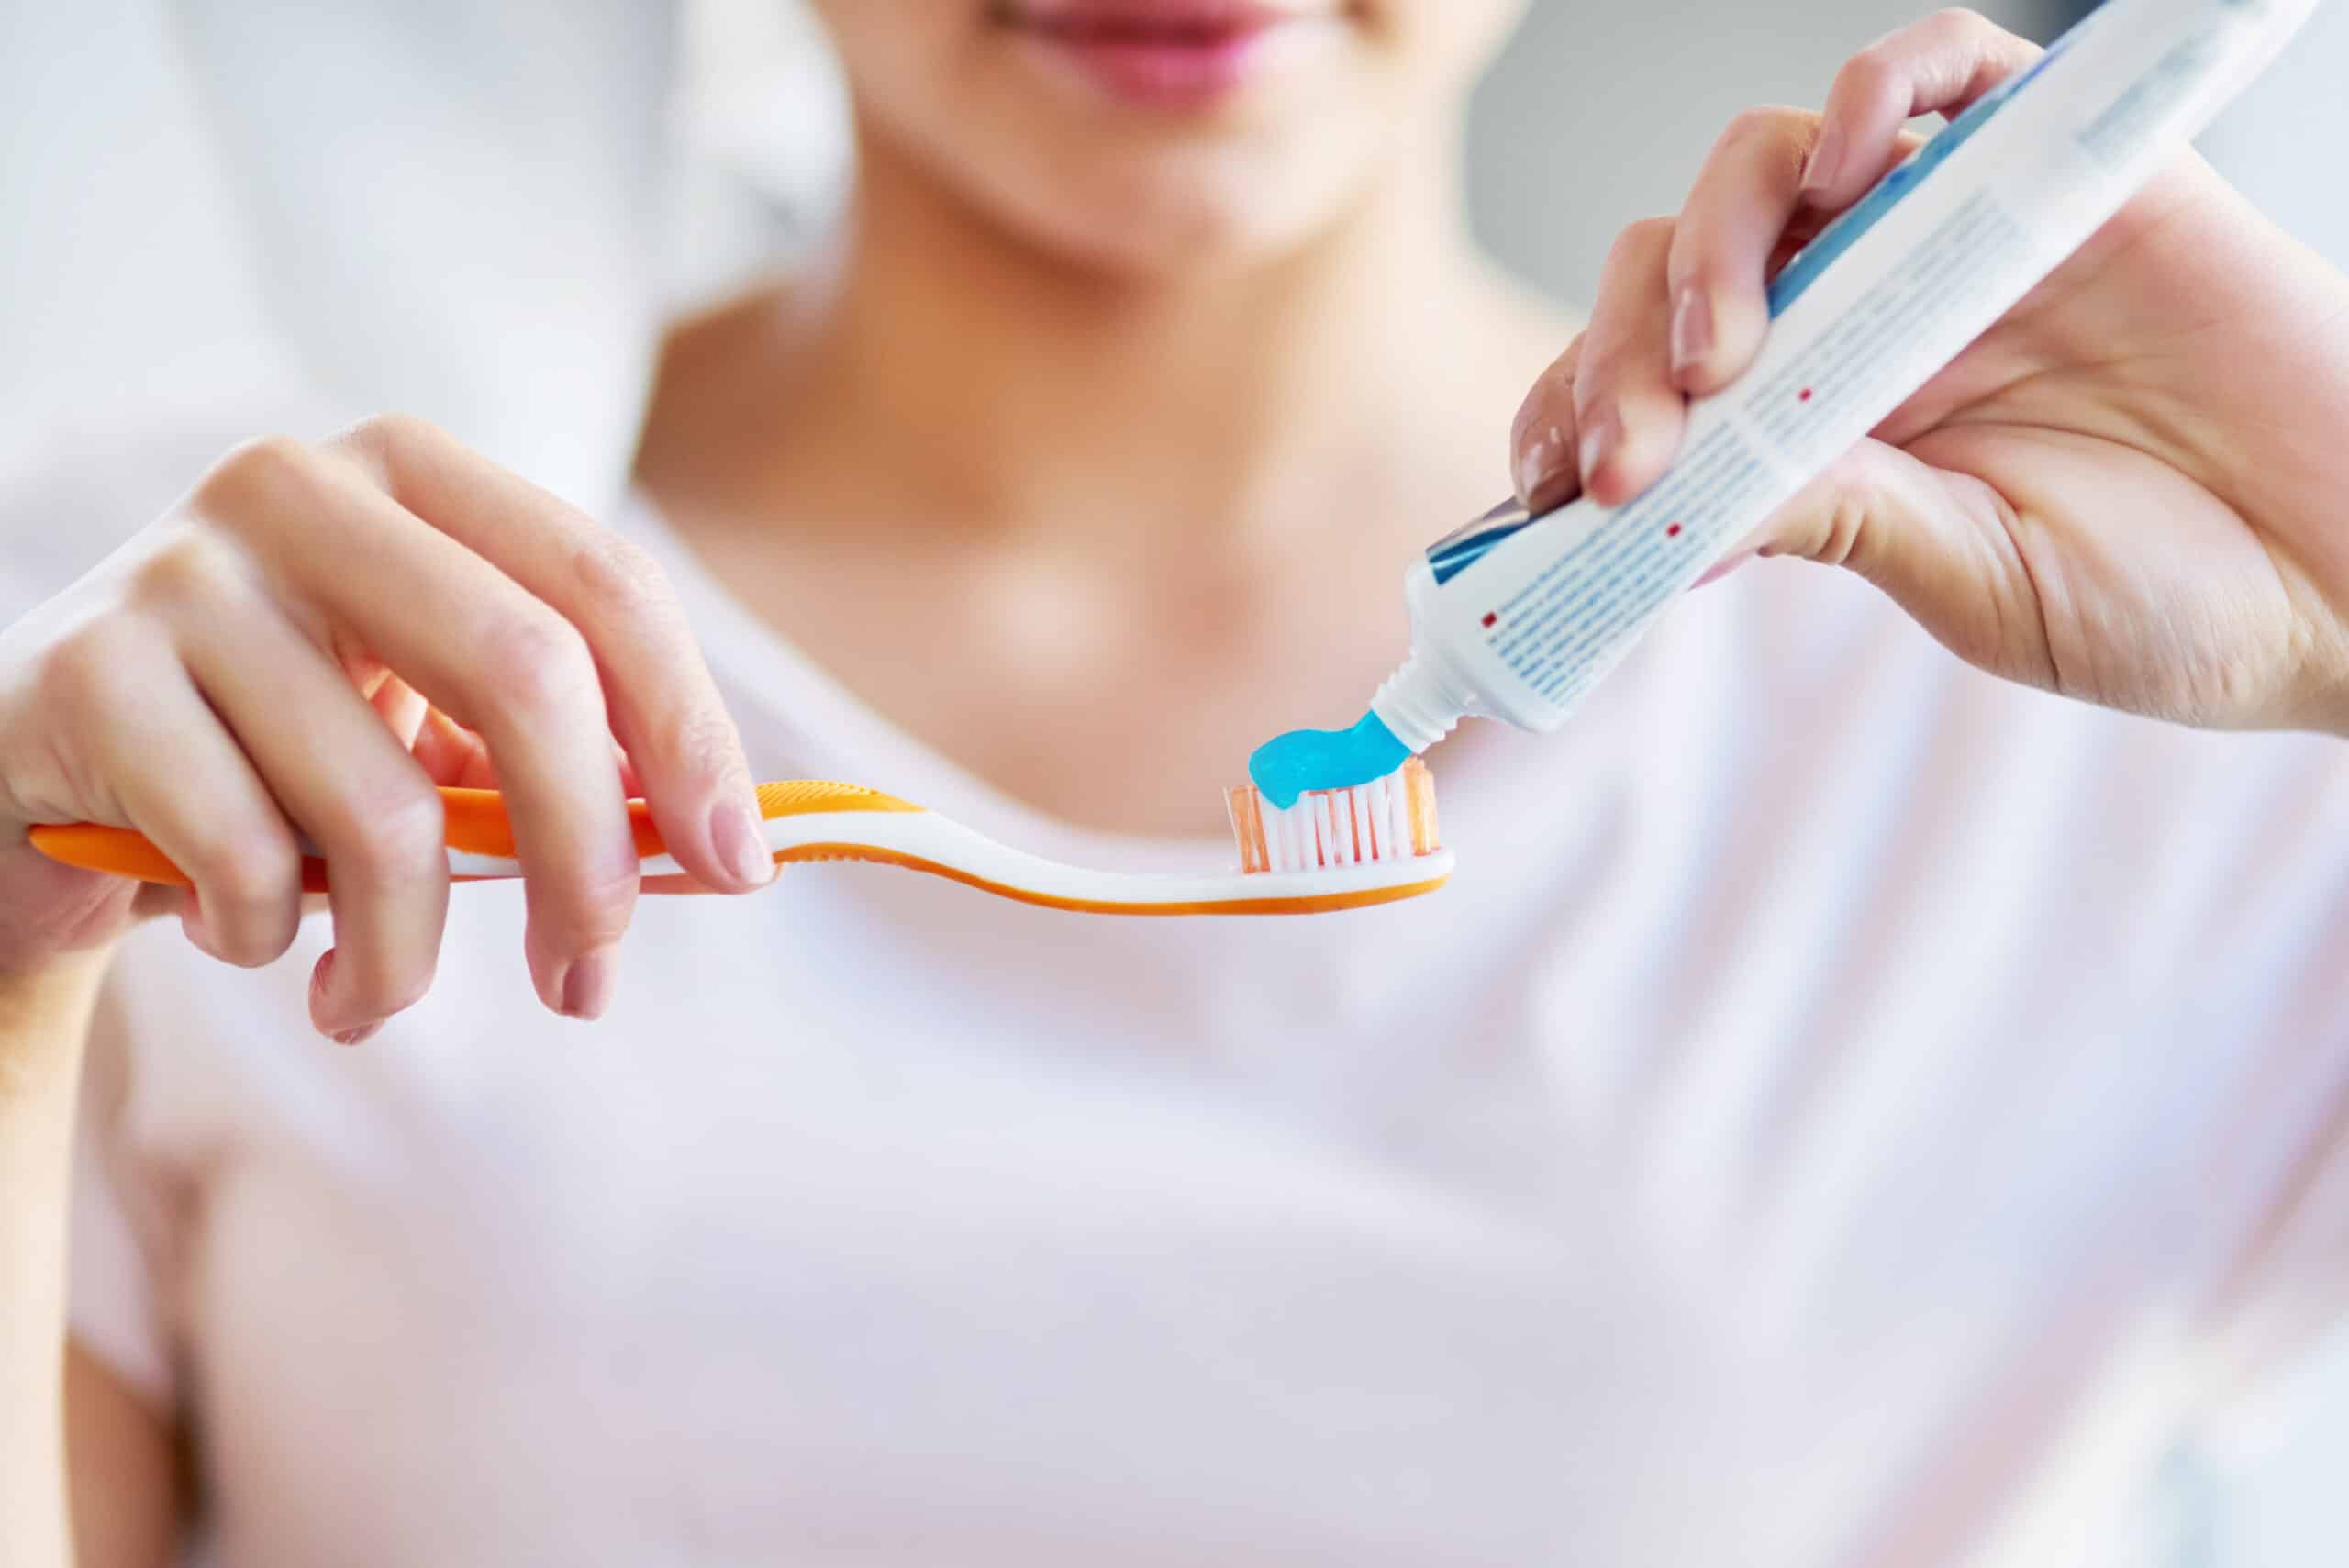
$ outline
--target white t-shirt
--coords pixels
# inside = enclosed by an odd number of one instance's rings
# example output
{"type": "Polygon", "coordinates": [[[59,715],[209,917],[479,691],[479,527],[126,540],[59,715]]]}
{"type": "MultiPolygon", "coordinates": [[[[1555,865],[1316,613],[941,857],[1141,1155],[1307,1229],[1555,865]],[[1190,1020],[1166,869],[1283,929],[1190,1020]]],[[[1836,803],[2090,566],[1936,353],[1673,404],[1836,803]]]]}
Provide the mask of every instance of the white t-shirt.
{"type": "MultiPolygon", "coordinates": [[[[2349,747],[2308,738],[2206,736],[2088,710],[1968,673],[1854,581],[1776,564],[1745,570],[1671,617],[1561,735],[1433,763],[1456,878],[1431,899],[1317,920],[1121,921],[1032,910],[890,869],[803,867],[752,900],[648,900],[635,920],[614,1011],[593,1028],[550,1018],[529,995],[513,886],[462,887],[431,995],[356,1052],[311,1035],[303,994],[323,922],[268,972],[218,967],[157,926],[128,944],[90,1074],[76,1209],[72,1323],[87,1347],[197,1429],[221,1562],[238,1565],[779,1562],[855,1568],[1236,1565],[1890,1564],[2145,1562],[2134,1522],[2165,1454],[2349,1295],[2349,747]]],[[[641,507],[626,525],[669,562],[763,776],[841,776],[903,794],[1023,846],[1100,864],[1220,864],[1229,845],[1120,840],[1040,818],[889,727],[727,597],[641,507]]]]}

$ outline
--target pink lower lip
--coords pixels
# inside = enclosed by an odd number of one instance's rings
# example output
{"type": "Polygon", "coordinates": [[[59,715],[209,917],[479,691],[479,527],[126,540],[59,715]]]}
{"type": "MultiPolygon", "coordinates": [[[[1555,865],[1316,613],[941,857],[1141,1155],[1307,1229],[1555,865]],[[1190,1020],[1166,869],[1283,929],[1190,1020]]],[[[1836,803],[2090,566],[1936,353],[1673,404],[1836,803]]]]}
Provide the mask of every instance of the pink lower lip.
{"type": "Polygon", "coordinates": [[[1186,108],[1206,106],[1237,90],[1250,79],[1269,33],[1281,23],[1252,22],[1208,31],[1149,31],[1065,28],[1045,26],[1021,29],[1038,43],[1070,60],[1110,95],[1129,102],[1157,107],[1186,108]]]}

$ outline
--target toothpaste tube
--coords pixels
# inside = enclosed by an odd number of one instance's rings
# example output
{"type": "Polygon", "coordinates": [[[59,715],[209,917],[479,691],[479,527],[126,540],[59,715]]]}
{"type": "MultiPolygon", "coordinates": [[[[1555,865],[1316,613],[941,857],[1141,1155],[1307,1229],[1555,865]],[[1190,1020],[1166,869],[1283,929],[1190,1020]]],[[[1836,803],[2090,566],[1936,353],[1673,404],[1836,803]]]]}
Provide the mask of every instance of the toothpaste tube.
{"type": "Polygon", "coordinates": [[[1364,721],[1344,733],[1299,732],[1267,744],[1251,761],[1258,784],[1277,800],[1301,787],[1337,787],[1366,782],[1337,773],[1382,773],[1441,739],[1464,716],[1496,717],[1528,730],[1553,730],[1687,585],[1919,389],[2084,242],[2274,56],[2314,7],[2315,0],[2109,0],[2019,75],[1993,90],[1917,150],[1793,258],[1769,285],[1772,325],[1757,359],[1731,386],[1691,403],[1683,444],[1670,471],[1642,494],[1616,508],[1579,500],[1538,517],[1509,502],[1431,545],[1406,576],[1413,652],[1379,689],[1364,721]]]}

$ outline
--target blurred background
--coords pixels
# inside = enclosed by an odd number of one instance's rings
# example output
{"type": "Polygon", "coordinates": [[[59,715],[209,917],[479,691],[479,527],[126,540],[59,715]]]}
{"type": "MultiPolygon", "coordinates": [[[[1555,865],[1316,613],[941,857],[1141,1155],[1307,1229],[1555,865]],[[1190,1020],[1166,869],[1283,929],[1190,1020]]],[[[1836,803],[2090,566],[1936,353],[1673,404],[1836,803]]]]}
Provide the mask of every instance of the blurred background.
{"type": "MultiPolygon", "coordinates": [[[[840,95],[818,30],[792,0],[0,0],[0,451],[132,404],[229,410],[243,388],[261,406],[298,379],[325,417],[396,404],[430,410],[496,455],[582,495],[610,480],[593,457],[634,414],[610,402],[662,313],[802,248],[835,213],[849,173],[840,95]],[[473,361],[493,316],[514,364],[495,394],[444,367],[473,361]],[[373,341],[390,317],[403,320],[400,342],[373,341]],[[429,221],[387,226],[395,210],[429,221]]],[[[1842,58],[1927,7],[1920,0],[1815,0],[1765,6],[1711,0],[1534,0],[1516,42],[1478,95],[1469,149],[1475,224],[1503,260],[1568,303],[1588,297],[1609,237],[1630,219],[1675,207],[1713,135],[1737,109],[1760,102],[1817,103],[1842,58]]],[[[2336,88],[2349,49],[2349,14],[2336,5],[2269,78],[2206,137],[2206,150],[2278,218],[2334,259],[2349,258],[2349,211],[2330,162],[2349,140],[2349,103],[2336,88]]],[[[1991,0],[1987,12],[2019,31],[2045,39],[2087,8],[2076,0],[1991,0]]]]}
{"type": "MultiPolygon", "coordinates": [[[[1609,237],[1631,219],[1676,209],[1715,132],[1739,109],[1764,102],[1818,106],[1840,61],[1872,39],[1938,7],[1932,0],[1801,0],[1800,5],[1741,5],[1723,0],[1647,0],[1637,6],[1606,6],[1587,0],[1535,0],[1514,46],[1487,79],[1476,107],[1470,152],[1476,227],[1501,257],[1569,302],[1590,297],[1609,237]],[[1659,123],[1657,105],[1675,105],[1673,117],[1659,123]]],[[[2349,140],[2349,98],[2339,90],[2349,58],[2349,14],[2337,5],[2316,17],[2290,53],[2201,139],[2204,151],[2287,227],[2338,261],[2349,261],[2349,206],[2332,165],[2349,140]]],[[[2047,42],[2094,6],[2080,0],[1987,0],[1973,6],[2016,32],[2047,42]]]]}
{"type": "MultiPolygon", "coordinates": [[[[446,317],[463,317],[466,275],[507,267],[546,279],[548,316],[648,278],[675,297],[715,291],[825,227],[846,180],[846,135],[823,41],[793,0],[681,0],[681,5],[548,0],[291,3],[287,0],[4,0],[0,31],[0,427],[13,433],[76,405],[170,395],[174,373],[252,373],[272,338],[306,338],[321,358],[367,327],[349,301],[437,297],[446,317]],[[392,193],[465,217],[473,256],[421,251],[370,227],[392,193]],[[344,116],[333,182],[262,131],[331,109],[344,116]],[[637,198],[660,184],[673,222],[647,227],[637,198]],[[321,239],[336,232],[376,251],[366,265],[321,239]],[[377,139],[347,129],[374,110],[377,139]],[[471,61],[473,77],[452,77],[439,61],[471,61]]],[[[1850,50],[1928,8],[1918,0],[1807,0],[1796,6],[1653,0],[1631,8],[1584,0],[1534,0],[1517,42],[1481,90],[1470,140],[1476,228],[1504,261],[1566,301],[1589,297],[1609,238],[1630,219],[1674,208],[1714,132],[1750,103],[1814,104],[1850,50]]],[[[2288,228],[2335,258],[2349,258],[2349,208],[2329,162],[2349,140],[2349,101],[2336,88],[2349,49],[2349,15],[2333,6],[2272,76],[2206,136],[2206,151],[2288,228]]],[[[1984,9],[2022,33],[2048,39],[2085,8],[2075,0],[1994,0],[1984,9]]],[[[423,400],[436,343],[419,343],[384,379],[423,400]]]]}
{"type": "MultiPolygon", "coordinates": [[[[850,176],[841,95],[815,27],[783,0],[0,0],[0,466],[28,463],[76,475],[44,516],[0,517],[85,558],[170,499],[109,490],[107,451],[124,439],[184,444],[187,474],[235,437],[266,428],[317,429],[381,406],[417,408],[506,462],[591,505],[618,481],[644,366],[662,317],[803,251],[836,215],[850,176]]],[[[1928,7],[1920,0],[1813,0],[1766,6],[1713,0],[1536,0],[1514,45],[1480,91],[1469,146],[1475,228],[1508,263],[1567,303],[1587,298],[1610,237],[1630,219],[1674,208],[1714,135],[1736,110],[1761,102],[1816,104],[1844,56],[1928,7]]],[[[2349,1334],[2339,1334],[2234,1429],[2176,1457],[2158,1507],[2167,1563],[2271,1566],[2340,1560],[2349,1523],[2349,1334]]],[[[2338,262],[2349,263],[2349,202],[2337,166],[2349,137],[2349,5],[2335,0],[2290,56],[2204,138],[2205,151],[2276,217],[2338,262]]],[[[2087,8],[2065,0],[1994,0],[1993,17],[2044,40],[2087,8]]]]}

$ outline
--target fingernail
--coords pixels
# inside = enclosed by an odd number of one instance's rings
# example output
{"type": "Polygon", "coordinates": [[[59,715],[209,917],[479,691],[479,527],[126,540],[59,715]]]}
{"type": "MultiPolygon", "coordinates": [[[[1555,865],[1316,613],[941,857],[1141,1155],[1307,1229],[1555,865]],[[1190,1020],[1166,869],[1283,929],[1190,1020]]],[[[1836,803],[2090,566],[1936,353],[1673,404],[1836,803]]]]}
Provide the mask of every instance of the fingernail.
{"type": "Polygon", "coordinates": [[[348,1047],[356,1046],[373,1037],[383,1026],[381,1020],[357,1028],[338,1032],[331,1037],[339,1045],[348,1047]]]}
{"type": "Polygon", "coordinates": [[[1586,490],[1598,472],[1614,453],[1621,439],[1620,418],[1613,405],[1609,403],[1586,417],[1579,448],[1580,473],[1586,490]]]}
{"type": "Polygon", "coordinates": [[[719,860],[740,886],[747,890],[763,886],[772,880],[776,870],[773,857],[763,840],[760,818],[740,801],[723,800],[712,809],[710,826],[713,846],[719,860]]]}
{"type": "Polygon", "coordinates": [[[1713,318],[1709,297],[1700,287],[1692,284],[1682,287],[1676,299],[1670,325],[1670,352],[1672,367],[1675,374],[1684,373],[1705,359],[1714,347],[1713,318]]]}
{"type": "Polygon", "coordinates": [[[608,1005],[616,978],[616,964],[613,948],[606,946],[575,959],[560,980],[561,1011],[566,1016],[586,1021],[600,1017],[608,1005]]]}
{"type": "Polygon", "coordinates": [[[1802,179],[1801,191],[1806,195],[1813,195],[1823,191],[1834,183],[1842,153],[1842,136],[1841,127],[1831,120],[1825,126],[1807,161],[1802,179]]]}
{"type": "Polygon", "coordinates": [[[1546,425],[1527,441],[1517,461],[1515,477],[1519,501],[1530,506],[1542,490],[1559,477],[1566,457],[1563,438],[1557,425],[1546,425]]]}

